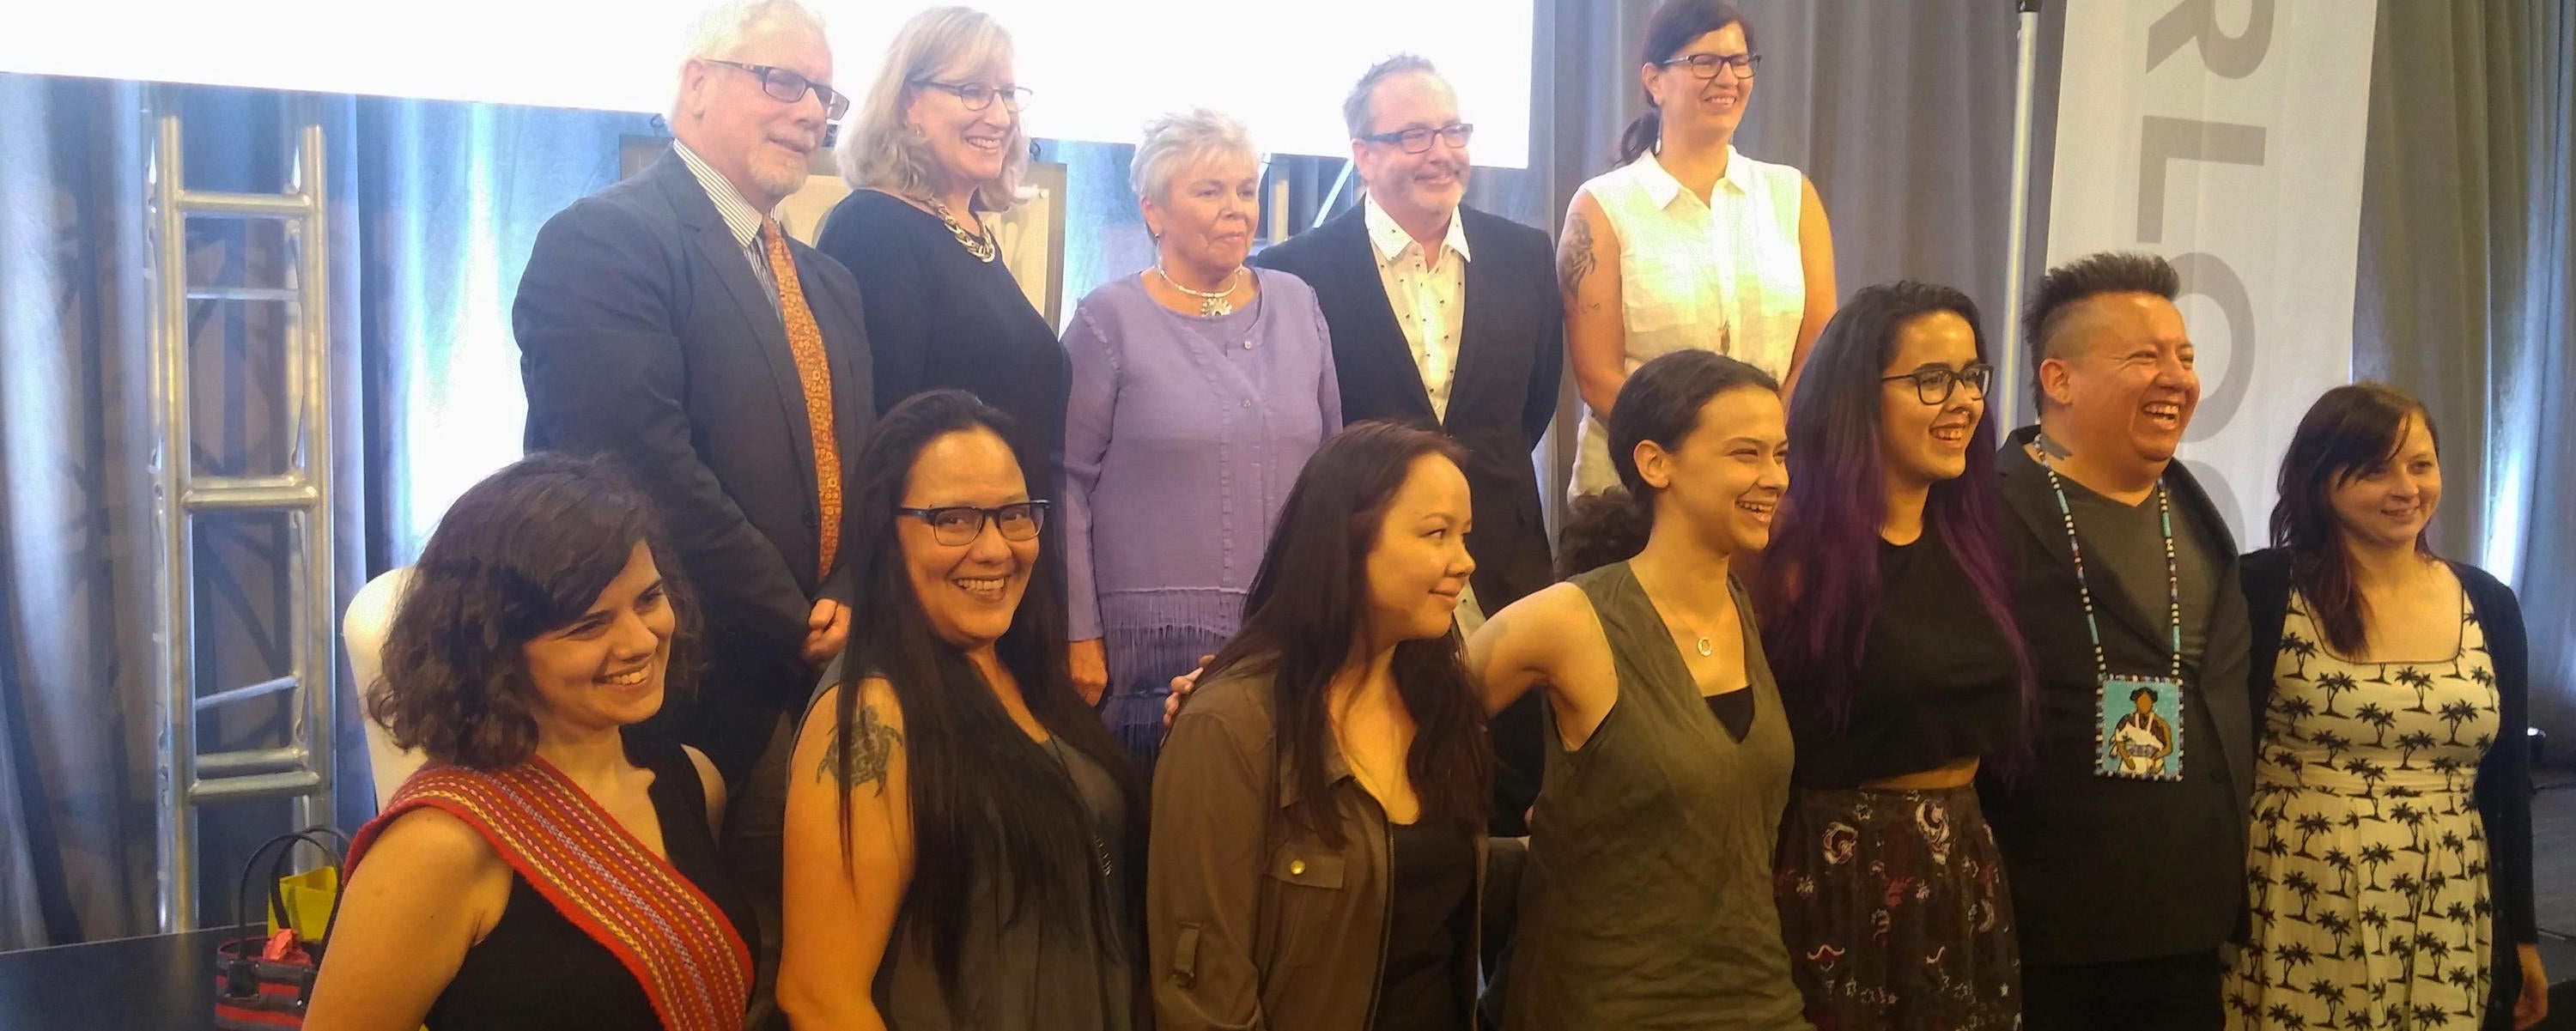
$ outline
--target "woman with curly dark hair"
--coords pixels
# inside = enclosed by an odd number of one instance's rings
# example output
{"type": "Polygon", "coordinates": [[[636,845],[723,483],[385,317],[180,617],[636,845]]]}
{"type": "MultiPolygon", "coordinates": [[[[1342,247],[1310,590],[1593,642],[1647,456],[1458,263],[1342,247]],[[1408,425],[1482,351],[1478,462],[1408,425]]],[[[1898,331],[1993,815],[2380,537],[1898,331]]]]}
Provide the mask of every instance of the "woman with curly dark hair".
{"type": "Polygon", "coordinates": [[[469,489],[449,511],[423,551],[386,642],[383,677],[365,691],[369,715],[430,760],[354,840],[344,901],[305,1026],[316,1031],[565,1027],[678,1030],[741,1028],[753,978],[749,908],[715,854],[725,786],[705,756],[637,726],[689,687],[694,614],[649,506],[620,478],[589,461],[539,454],[505,468],[469,489]]]}

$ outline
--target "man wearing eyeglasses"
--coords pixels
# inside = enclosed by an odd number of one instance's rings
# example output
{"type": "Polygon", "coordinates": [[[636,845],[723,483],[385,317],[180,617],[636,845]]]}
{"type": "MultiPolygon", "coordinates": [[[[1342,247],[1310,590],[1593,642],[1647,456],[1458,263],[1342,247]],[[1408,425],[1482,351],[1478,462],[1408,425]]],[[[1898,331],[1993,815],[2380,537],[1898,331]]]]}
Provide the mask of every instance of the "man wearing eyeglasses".
{"type": "Polygon", "coordinates": [[[827,124],[848,105],[828,84],[834,67],[819,17],[794,0],[754,0],[713,10],[697,24],[668,121],[676,143],[653,167],[558,212],[538,234],[512,312],[528,408],[526,448],[610,456],[655,500],[698,596],[709,666],[697,698],[667,700],[658,723],[711,758],[734,795],[724,836],[728,853],[757,899],[776,899],[783,773],[755,774],[755,766],[784,762],[784,719],[812,692],[816,670],[841,650],[848,628],[842,484],[875,415],[858,288],[842,266],[784,235],[769,213],[800,186],[827,124]]]}
{"type": "MultiPolygon", "coordinates": [[[[1255,257],[1254,264],[1295,274],[1315,289],[1330,331],[1345,420],[1392,419],[1443,431],[1467,449],[1475,529],[1468,542],[1478,568],[1457,612],[1462,631],[1472,631],[1484,617],[1554,580],[1532,455],[1556,414],[1562,367],[1562,315],[1547,233],[1463,205],[1473,126],[1460,121],[1455,93],[1428,60],[1402,54],[1379,63],[1362,76],[1344,105],[1356,174],[1367,188],[1360,204],[1255,257]]],[[[1537,788],[1539,724],[1533,698],[1495,718],[1499,757],[1495,834],[1517,836],[1537,788]]]]}

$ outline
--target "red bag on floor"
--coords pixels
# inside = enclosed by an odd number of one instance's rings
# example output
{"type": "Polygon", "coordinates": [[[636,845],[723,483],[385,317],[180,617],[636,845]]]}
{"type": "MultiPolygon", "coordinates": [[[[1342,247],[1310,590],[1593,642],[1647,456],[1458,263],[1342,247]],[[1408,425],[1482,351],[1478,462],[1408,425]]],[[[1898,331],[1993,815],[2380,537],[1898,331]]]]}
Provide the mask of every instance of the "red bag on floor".
{"type": "MultiPolygon", "coordinates": [[[[301,1028],[337,905],[336,896],[320,936],[309,940],[299,935],[288,920],[273,934],[247,936],[222,943],[217,950],[217,991],[214,1026],[220,1031],[263,1031],[301,1028]]],[[[246,864],[236,902],[236,922],[242,924],[252,877],[261,874],[263,858],[271,914],[289,913],[281,891],[297,843],[307,843],[325,852],[334,870],[342,867],[345,839],[334,830],[319,827],[274,837],[257,848],[246,864]]]]}

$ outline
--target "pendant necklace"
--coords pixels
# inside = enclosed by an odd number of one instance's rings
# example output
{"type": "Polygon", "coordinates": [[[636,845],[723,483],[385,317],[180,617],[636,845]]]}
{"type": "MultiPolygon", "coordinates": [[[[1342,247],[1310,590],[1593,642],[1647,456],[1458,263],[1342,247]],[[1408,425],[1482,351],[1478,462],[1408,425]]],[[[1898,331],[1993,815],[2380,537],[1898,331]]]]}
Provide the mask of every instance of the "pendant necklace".
{"type": "Polygon", "coordinates": [[[1154,267],[1156,272],[1169,286],[1200,301],[1198,316],[1205,318],[1213,318],[1230,314],[1236,309],[1228,297],[1235,291],[1244,270],[1242,266],[1238,266],[1225,280],[1225,288],[1216,292],[1199,291],[1180,284],[1165,271],[1161,261],[1157,260],[1154,267]]]}
{"type": "Polygon", "coordinates": [[[1712,636],[1699,632],[1700,628],[1695,625],[1687,625],[1681,628],[1696,635],[1695,649],[1701,657],[1713,657],[1713,641],[1712,636]]]}

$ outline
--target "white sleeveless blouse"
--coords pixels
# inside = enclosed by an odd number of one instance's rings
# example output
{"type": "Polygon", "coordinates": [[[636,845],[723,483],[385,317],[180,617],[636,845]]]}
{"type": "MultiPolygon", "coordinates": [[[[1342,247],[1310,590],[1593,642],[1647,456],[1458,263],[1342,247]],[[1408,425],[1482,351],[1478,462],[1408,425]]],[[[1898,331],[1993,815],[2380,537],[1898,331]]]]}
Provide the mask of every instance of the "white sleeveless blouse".
{"type": "MultiPolygon", "coordinates": [[[[1730,147],[1727,168],[1707,204],[1681,185],[1650,153],[1583,184],[1599,206],[1619,243],[1626,370],[1631,372],[1653,358],[1682,349],[1712,350],[1748,362],[1777,378],[1786,376],[1804,313],[1806,293],[1799,236],[1804,177],[1796,168],[1748,158],[1730,147]]],[[[1587,412],[1580,434],[1572,493],[1593,494],[1618,483],[1607,453],[1605,425],[1587,412]]]]}

